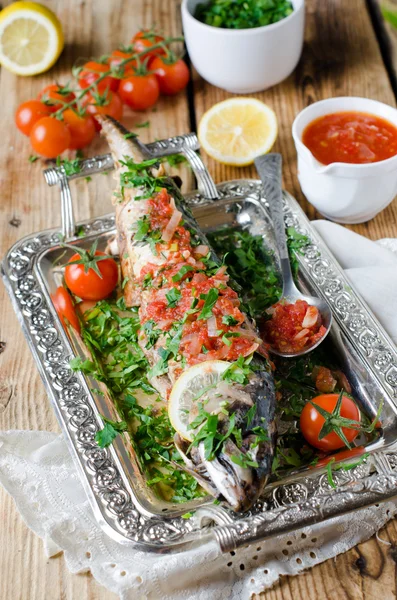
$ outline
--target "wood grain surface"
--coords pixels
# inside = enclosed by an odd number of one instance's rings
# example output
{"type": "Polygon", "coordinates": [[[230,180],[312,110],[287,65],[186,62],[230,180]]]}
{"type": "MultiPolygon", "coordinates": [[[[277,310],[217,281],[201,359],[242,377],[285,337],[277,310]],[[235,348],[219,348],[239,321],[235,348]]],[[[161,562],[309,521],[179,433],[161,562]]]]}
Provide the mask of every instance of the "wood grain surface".
{"type": "MultiPolygon", "coordinates": [[[[59,62],[49,73],[34,78],[18,78],[3,69],[0,79],[1,116],[0,123],[0,233],[1,255],[22,236],[60,223],[59,201],[56,192],[44,184],[41,161],[29,164],[30,143],[11,125],[16,104],[36,95],[45,84],[55,81],[68,82],[72,63],[79,57],[98,56],[127,41],[139,27],[155,23],[169,34],[180,34],[179,0],[106,0],[42,0],[58,14],[64,26],[66,46],[59,62]]],[[[374,30],[380,35],[379,27],[373,0],[334,0],[307,0],[306,40],[302,58],[294,74],[282,84],[256,96],[273,107],[279,119],[280,131],[275,150],[282,152],[284,159],[284,180],[286,188],[298,198],[312,219],[318,216],[302,197],[296,175],[296,157],[290,132],[293,119],[297,112],[312,101],[331,96],[356,95],[373,98],[395,105],[395,98],[389,77],[397,61],[397,36],[389,27],[381,31],[381,52],[374,30]],[[388,73],[384,63],[386,53],[389,61],[388,73]]],[[[262,600],[391,600],[396,598],[397,532],[396,522],[392,521],[371,540],[296,577],[287,577],[259,596],[262,600]]],[[[45,558],[41,540],[28,530],[6,493],[0,489],[0,600],[111,600],[117,597],[98,585],[90,574],[72,575],[67,569],[62,554],[49,560],[45,558]]],[[[20,328],[4,289],[0,285],[0,429],[40,429],[60,431],[20,328]]],[[[172,99],[161,100],[154,112],[127,115],[126,123],[130,126],[150,119],[150,128],[141,130],[145,140],[164,137],[189,131],[193,123],[214,103],[231,95],[207,84],[194,74],[190,102],[186,92],[172,99]]],[[[82,181],[74,184],[75,206],[77,220],[110,211],[110,177],[98,176],[89,183],[82,181]]],[[[396,201],[369,223],[352,228],[373,239],[396,236],[397,205],[396,201]]],[[[255,175],[252,168],[235,169],[217,164],[203,155],[216,181],[255,175]]],[[[91,156],[104,149],[103,142],[97,140],[90,149],[91,156]]],[[[185,173],[186,186],[192,185],[185,173]]]]}

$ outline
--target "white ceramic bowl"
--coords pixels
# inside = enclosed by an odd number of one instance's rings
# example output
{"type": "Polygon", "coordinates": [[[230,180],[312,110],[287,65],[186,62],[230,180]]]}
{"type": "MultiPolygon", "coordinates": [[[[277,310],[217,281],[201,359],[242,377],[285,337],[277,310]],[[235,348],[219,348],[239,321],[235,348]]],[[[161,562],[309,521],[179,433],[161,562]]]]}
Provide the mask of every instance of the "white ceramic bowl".
{"type": "Polygon", "coordinates": [[[292,126],[292,132],[298,156],[298,178],[303,192],[311,204],[328,219],[346,224],[362,223],[372,219],[391,202],[397,193],[397,155],[386,160],[368,164],[355,164],[336,162],[326,166],[316,160],[311,152],[302,142],[302,135],[307,125],[315,119],[327,114],[344,111],[356,111],[369,113],[383,118],[397,126],[397,110],[390,106],[374,100],[356,97],[339,97],[316,102],[299,113],[292,126]]]}
{"type": "Polygon", "coordinates": [[[305,0],[291,0],[295,11],[284,19],[274,24],[251,29],[231,30],[209,26],[199,21],[193,16],[197,5],[208,0],[182,0],[182,19],[186,45],[193,64],[201,76],[210,83],[231,92],[248,94],[264,90],[280,82],[290,75],[298,63],[302,49],[304,33],[304,8],[305,0]]]}

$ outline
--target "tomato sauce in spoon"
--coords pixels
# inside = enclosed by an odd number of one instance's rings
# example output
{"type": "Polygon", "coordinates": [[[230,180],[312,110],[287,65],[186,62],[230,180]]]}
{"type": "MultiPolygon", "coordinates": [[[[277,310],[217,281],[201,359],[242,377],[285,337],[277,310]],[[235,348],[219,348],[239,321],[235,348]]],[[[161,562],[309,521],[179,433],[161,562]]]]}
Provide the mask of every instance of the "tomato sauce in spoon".
{"type": "Polygon", "coordinates": [[[359,164],[366,164],[385,160],[397,154],[397,127],[390,122],[380,117],[367,113],[355,111],[347,111],[329,114],[314,120],[304,130],[302,140],[305,145],[319,162],[325,165],[337,162],[359,164]]]}

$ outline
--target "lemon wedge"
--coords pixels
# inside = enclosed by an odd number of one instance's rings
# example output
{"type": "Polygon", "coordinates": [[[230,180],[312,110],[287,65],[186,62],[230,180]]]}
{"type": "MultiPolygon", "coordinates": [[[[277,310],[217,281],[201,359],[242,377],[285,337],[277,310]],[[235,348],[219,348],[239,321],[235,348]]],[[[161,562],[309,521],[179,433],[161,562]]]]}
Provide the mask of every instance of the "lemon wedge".
{"type": "Polygon", "coordinates": [[[168,407],[169,417],[172,425],[182,438],[192,442],[195,432],[189,426],[198,414],[199,410],[199,405],[204,403],[205,410],[210,413],[219,411],[222,400],[222,395],[218,398],[214,397],[207,401],[206,395],[209,391],[215,389],[225,370],[230,366],[230,362],[218,360],[211,360],[202,362],[187,369],[176,381],[173,387],[170,395],[168,407]]]}
{"type": "Polygon", "coordinates": [[[18,1],[8,6],[0,12],[0,63],[6,68],[16,74],[25,76],[39,74],[49,69],[57,60],[64,46],[64,38],[61,24],[55,14],[43,5],[34,2],[24,1],[18,1]]]}
{"type": "Polygon", "coordinates": [[[210,156],[223,164],[241,166],[252,164],[255,158],[270,151],[276,139],[278,130],[277,119],[274,111],[265,104],[253,98],[241,97],[232,98],[216,104],[202,116],[198,129],[198,135],[201,146],[210,156]]]}

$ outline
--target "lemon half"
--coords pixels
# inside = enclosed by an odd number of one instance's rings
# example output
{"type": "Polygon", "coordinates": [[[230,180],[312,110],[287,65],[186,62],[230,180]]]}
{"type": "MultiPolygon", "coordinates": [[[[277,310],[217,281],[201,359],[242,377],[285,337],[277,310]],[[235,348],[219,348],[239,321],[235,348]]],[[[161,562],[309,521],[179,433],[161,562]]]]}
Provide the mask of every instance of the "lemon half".
{"type": "Polygon", "coordinates": [[[49,69],[57,60],[64,46],[64,40],[61,23],[53,12],[41,4],[26,1],[18,1],[8,6],[0,12],[0,63],[9,70],[16,74],[25,76],[39,74],[49,69]]]}
{"type": "MultiPolygon", "coordinates": [[[[172,425],[182,438],[192,442],[195,432],[189,428],[189,424],[194,420],[198,413],[200,402],[202,405],[206,392],[215,387],[225,370],[230,366],[230,362],[218,360],[211,360],[202,362],[187,369],[176,381],[173,387],[170,395],[168,407],[169,417],[172,425]]],[[[217,411],[223,398],[213,399],[205,405],[205,410],[209,412],[217,411]]]]}
{"type": "Polygon", "coordinates": [[[270,151],[276,139],[278,130],[277,119],[273,110],[265,104],[253,98],[238,97],[226,100],[215,105],[204,114],[199,124],[198,135],[202,148],[213,158],[224,164],[242,166],[252,164],[255,158],[270,151]]]}

